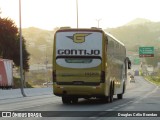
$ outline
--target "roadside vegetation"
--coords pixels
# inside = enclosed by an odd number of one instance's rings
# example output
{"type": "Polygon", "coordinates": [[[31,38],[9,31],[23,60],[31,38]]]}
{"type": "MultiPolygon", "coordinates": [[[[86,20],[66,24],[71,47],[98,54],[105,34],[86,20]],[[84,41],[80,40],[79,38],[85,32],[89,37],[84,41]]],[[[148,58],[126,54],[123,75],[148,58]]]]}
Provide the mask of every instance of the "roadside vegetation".
{"type": "MultiPolygon", "coordinates": [[[[21,87],[21,83],[20,78],[14,77],[13,79],[14,83],[14,87],[12,88],[16,89],[21,87]]],[[[26,82],[25,87],[28,88],[33,88],[33,86],[28,82],[26,82]]]]}
{"type": "Polygon", "coordinates": [[[156,74],[158,75],[146,76],[145,77],[146,79],[151,82],[159,86],[160,86],[160,71],[156,74]]]}
{"type": "Polygon", "coordinates": [[[52,80],[52,72],[53,71],[49,70],[47,72],[44,70],[42,71],[31,71],[26,73],[25,80],[27,82],[33,87],[37,88],[38,87],[47,87],[43,85],[45,83],[53,81],[52,80]]]}
{"type": "Polygon", "coordinates": [[[142,71],[142,69],[140,69],[139,73],[142,77],[143,75],[145,79],[150,82],[156,85],[160,86],[160,69],[156,74],[152,75],[144,75],[142,71]]]}
{"type": "MultiPolygon", "coordinates": [[[[20,37],[17,26],[15,25],[14,21],[8,18],[1,18],[1,15],[0,18],[0,58],[4,59],[8,59],[13,60],[14,64],[14,66],[19,67],[20,65],[20,51],[19,53],[20,49],[20,37]]],[[[30,55],[26,48],[26,41],[23,36],[22,39],[22,44],[23,60],[23,69],[24,71],[28,71],[29,69],[29,59],[30,59],[29,57],[30,55]]]]}

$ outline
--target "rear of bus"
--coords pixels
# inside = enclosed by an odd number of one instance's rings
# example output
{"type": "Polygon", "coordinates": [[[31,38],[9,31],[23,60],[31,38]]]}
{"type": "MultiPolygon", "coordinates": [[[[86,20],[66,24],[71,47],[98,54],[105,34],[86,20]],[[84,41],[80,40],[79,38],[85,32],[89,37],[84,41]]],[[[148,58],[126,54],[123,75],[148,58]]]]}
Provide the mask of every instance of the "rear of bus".
{"type": "Polygon", "coordinates": [[[62,98],[63,103],[66,103],[76,101],[80,98],[96,97],[103,96],[104,94],[104,87],[102,83],[104,83],[104,71],[102,65],[104,61],[102,59],[103,54],[102,48],[103,38],[103,34],[102,30],[96,29],[73,29],[70,28],[66,29],[59,29],[55,34],[54,41],[53,62],[53,91],[55,95],[63,97],[62,98]]]}

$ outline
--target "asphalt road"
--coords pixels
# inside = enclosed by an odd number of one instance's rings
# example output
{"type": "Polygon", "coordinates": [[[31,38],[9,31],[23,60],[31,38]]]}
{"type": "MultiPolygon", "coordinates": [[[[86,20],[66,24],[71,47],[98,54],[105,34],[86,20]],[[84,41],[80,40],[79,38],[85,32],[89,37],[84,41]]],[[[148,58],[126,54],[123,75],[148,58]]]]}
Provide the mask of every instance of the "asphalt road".
{"type": "MultiPolygon", "coordinates": [[[[5,100],[1,100],[0,103],[0,111],[53,111],[55,112],[47,112],[46,114],[49,116],[54,114],[55,115],[54,119],[61,120],[61,119],[66,120],[76,120],[74,119],[81,120],[85,120],[83,119],[92,120],[123,120],[127,119],[134,120],[140,119],[141,120],[148,120],[146,119],[153,120],[159,120],[160,118],[155,117],[151,116],[154,111],[155,114],[155,111],[159,111],[159,115],[160,113],[160,88],[150,83],[143,79],[143,77],[137,76],[135,76],[136,83],[128,83],[127,89],[123,99],[119,101],[115,95],[113,103],[103,103],[101,100],[97,99],[89,99],[91,100],[80,99],[78,103],[76,104],[67,105],[63,105],[60,97],[57,97],[51,94],[52,95],[47,95],[31,97],[13,99],[5,100]],[[148,117],[144,117],[145,114],[150,116],[148,117]],[[70,111],[68,112],[63,112],[65,111],[70,111]],[[135,117],[130,117],[131,115],[135,117]],[[128,116],[129,117],[125,117],[123,116],[128,116]],[[84,116],[86,115],[87,117],[84,116]]],[[[24,119],[34,120],[32,119],[40,120],[47,119],[51,120],[54,118],[48,117],[44,117],[40,118],[22,118],[24,119]]],[[[12,120],[23,119],[21,118],[7,118],[12,120]]],[[[6,119],[6,118],[0,118],[1,119],[7,120],[6,119]]]]}

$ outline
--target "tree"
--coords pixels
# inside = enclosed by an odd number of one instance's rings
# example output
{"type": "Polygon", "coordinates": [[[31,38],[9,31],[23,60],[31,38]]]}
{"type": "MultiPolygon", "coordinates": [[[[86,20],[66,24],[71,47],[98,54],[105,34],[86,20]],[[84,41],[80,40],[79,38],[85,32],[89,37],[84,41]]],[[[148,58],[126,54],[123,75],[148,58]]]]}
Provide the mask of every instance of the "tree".
{"type": "MultiPolygon", "coordinates": [[[[20,66],[20,44],[19,40],[18,29],[15,24],[11,19],[7,18],[1,18],[0,16],[0,56],[5,59],[10,59],[14,61],[12,62],[14,62],[16,66],[20,66]]],[[[24,63],[23,69],[26,71],[28,71],[29,67],[29,62],[28,64],[29,58],[29,53],[27,51],[25,43],[25,39],[23,37],[22,41],[23,39],[23,65],[24,63]]]]}
{"type": "Polygon", "coordinates": [[[12,50],[14,50],[14,45],[18,31],[17,27],[14,25],[13,21],[7,18],[2,19],[1,17],[0,19],[0,46],[1,56],[4,58],[11,59],[14,53],[12,50]]]}
{"type": "MultiPolygon", "coordinates": [[[[26,48],[26,39],[25,41],[24,37],[22,37],[22,46],[23,50],[22,48],[23,60],[23,69],[26,71],[30,70],[29,69],[29,58],[30,54],[28,52],[26,48]]],[[[15,47],[16,47],[15,50],[16,48],[15,53],[16,55],[13,56],[13,59],[16,65],[16,66],[20,66],[20,35],[18,35],[15,43],[16,44],[15,47]]]]}

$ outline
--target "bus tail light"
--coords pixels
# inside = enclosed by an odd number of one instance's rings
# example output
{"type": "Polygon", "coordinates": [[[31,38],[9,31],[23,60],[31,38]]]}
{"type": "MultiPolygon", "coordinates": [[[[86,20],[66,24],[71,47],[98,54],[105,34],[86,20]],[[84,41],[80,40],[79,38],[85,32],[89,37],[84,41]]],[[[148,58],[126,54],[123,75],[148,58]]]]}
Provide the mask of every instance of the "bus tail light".
{"type": "Polygon", "coordinates": [[[105,71],[101,71],[101,82],[104,83],[105,81],[105,71]]]}
{"type": "Polygon", "coordinates": [[[53,71],[52,75],[53,77],[53,82],[56,82],[56,71],[53,71]]]}

